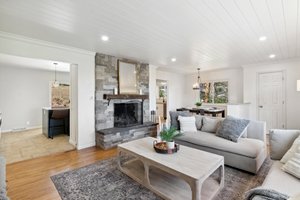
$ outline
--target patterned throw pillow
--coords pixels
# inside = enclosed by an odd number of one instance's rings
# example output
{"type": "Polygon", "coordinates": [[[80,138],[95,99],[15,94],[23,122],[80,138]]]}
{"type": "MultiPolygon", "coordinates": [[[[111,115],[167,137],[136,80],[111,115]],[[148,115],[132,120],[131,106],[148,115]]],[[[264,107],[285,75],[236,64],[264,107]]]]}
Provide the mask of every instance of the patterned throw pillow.
{"type": "Polygon", "coordinates": [[[234,142],[238,142],[238,140],[242,135],[247,127],[250,121],[245,119],[241,119],[230,116],[227,116],[218,129],[216,135],[223,138],[234,142]]]}

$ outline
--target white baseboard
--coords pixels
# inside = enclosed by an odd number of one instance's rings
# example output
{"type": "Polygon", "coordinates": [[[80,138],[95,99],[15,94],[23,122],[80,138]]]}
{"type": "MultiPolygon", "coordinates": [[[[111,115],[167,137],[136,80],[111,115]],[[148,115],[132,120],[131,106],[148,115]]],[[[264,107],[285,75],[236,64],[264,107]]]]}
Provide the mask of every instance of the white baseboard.
{"type": "Polygon", "coordinates": [[[70,138],[72,137],[69,137],[69,143],[73,145],[73,146],[77,148],[77,145],[75,141],[70,138]]]}
{"type": "Polygon", "coordinates": [[[25,128],[13,129],[4,130],[0,131],[3,133],[16,132],[31,130],[34,129],[42,128],[41,124],[40,126],[33,126],[25,128]]]}
{"type": "Polygon", "coordinates": [[[77,146],[77,150],[80,150],[85,148],[94,147],[96,144],[95,140],[94,142],[87,144],[79,145],[77,146]]]}

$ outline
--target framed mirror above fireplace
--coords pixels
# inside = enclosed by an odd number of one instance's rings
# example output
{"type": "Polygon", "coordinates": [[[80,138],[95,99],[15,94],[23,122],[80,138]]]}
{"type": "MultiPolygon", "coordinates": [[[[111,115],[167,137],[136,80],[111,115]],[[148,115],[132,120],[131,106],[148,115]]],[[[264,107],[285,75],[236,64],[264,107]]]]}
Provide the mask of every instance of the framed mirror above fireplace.
{"type": "Polygon", "coordinates": [[[137,63],[128,61],[118,60],[118,88],[119,94],[137,94],[137,80],[136,76],[137,70],[137,63]]]}

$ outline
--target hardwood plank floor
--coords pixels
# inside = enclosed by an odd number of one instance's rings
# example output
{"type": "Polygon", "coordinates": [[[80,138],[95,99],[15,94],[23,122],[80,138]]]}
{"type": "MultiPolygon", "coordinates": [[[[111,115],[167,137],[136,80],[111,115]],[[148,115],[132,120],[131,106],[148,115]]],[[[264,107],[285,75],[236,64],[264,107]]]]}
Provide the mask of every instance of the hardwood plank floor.
{"type": "Polygon", "coordinates": [[[61,199],[55,187],[50,178],[52,176],[56,174],[78,168],[97,162],[97,161],[109,158],[115,156],[117,152],[117,148],[113,149],[104,151],[99,148],[93,147],[77,151],[77,150],[61,153],[53,155],[36,158],[7,165],[8,195],[11,200],[35,200],[39,199],[44,200],[52,200],[61,199]]]}

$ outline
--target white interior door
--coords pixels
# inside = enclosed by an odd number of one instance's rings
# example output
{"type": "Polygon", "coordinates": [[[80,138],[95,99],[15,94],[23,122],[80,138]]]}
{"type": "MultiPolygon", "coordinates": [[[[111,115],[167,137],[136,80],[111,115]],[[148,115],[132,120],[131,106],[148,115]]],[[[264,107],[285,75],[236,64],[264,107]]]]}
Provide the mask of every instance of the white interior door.
{"type": "Polygon", "coordinates": [[[285,128],[285,111],[284,106],[285,102],[284,87],[284,79],[283,72],[272,72],[270,73],[263,73],[259,74],[258,97],[258,117],[260,121],[266,121],[267,130],[272,129],[280,129],[285,128]]]}

